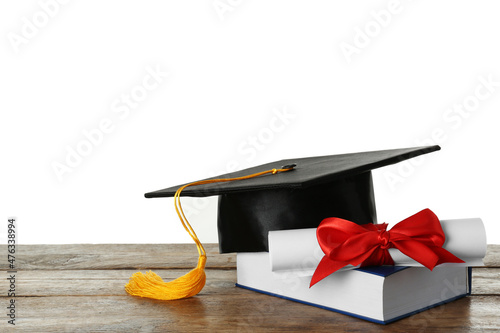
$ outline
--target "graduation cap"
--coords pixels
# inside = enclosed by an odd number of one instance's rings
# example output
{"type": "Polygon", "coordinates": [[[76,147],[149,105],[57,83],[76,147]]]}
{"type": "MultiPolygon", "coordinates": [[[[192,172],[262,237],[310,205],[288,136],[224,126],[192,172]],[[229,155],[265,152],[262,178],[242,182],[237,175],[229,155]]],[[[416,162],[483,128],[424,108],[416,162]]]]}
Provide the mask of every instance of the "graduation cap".
{"type": "MultiPolygon", "coordinates": [[[[439,146],[387,150],[316,157],[287,159],[208,179],[224,179],[240,177],[272,169],[285,169],[291,165],[293,170],[242,180],[219,183],[219,182],[189,187],[182,191],[180,195],[195,197],[219,196],[218,209],[218,222],[220,253],[237,252],[255,252],[268,251],[267,235],[269,231],[275,230],[309,228],[316,228],[324,218],[335,216],[362,224],[369,223],[376,223],[376,211],[371,170],[392,164],[427,153],[439,150],[439,146]]],[[[144,194],[146,198],[173,197],[182,184],[157,191],[144,194]]]]}
{"type": "MultiPolygon", "coordinates": [[[[424,154],[439,150],[439,146],[420,147],[302,158],[286,159],[191,183],[171,187],[145,194],[146,198],[174,197],[177,211],[182,223],[197,245],[200,256],[200,260],[197,267],[181,279],[192,273],[196,280],[188,290],[180,293],[178,298],[190,297],[198,292],[203,287],[205,280],[203,269],[206,259],[203,247],[185,217],[180,204],[180,196],[203,197],[218,195],[218,228],[220,252],[260,252],[268,250],[268,231],[307,228],[316,228],[322,220],[328,217],[338,217],[361,224],[376,223],[376,211],[371,170],[406,160],[424,154]]],[[[141,276],[129,282],[127,292],[146,297],[150,296],[132,291],[140,288],[138,280],[144,279],[143,284],[150,285],[152,280],[162,279],[156,276],[141,276]]],[[[179,281],[179,285],[184,286],[192,282],[179,281]]],[[[159,299],[177,299],[168,297],[159,299]]],[[[191,281],[192,276],[186,279],[191,281]]]]}

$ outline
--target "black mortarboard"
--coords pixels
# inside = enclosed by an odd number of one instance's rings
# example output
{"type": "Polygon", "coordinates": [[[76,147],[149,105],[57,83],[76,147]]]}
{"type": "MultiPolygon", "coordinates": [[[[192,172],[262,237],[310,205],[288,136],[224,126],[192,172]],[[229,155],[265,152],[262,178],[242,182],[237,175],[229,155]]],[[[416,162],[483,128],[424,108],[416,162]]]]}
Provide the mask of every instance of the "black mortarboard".
{"type": "MultiPolygon", "coordinates": [[[[309,228],[316,228],[323,219],[329,217],[337,217],[349,220],[359,224],[376,223],[376,213],[371,170],[392,164],[424,154],[439,150],[439,146],[420,147],[367,152],[283,160],[215,177],[208,179],[222,179],[240,177],[276,168],[287,168],[294,164],[293,170],[242,180],[220,183],[213,183],[188,187],[181,192],[181,196],[203,197],[219,195],[218,220],[220,253],[235,252],[259,252],[268,250],[267,232],[274,230],[309,228]]],[[[182,185],[144,194],[147,198],[164,197],[172,197],[182,185]]]]}

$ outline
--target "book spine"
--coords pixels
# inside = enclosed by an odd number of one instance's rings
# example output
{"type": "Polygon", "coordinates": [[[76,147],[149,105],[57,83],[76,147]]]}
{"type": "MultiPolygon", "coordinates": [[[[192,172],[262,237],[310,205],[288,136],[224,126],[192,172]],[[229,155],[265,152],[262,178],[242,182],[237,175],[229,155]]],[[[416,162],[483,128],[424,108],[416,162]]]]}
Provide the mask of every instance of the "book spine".
{"type": "Polygon", "coordinates": [[[467,295],[469,295],[471,294],[472,286],[472,267],[467,267],[468,272],[467,273],[467,295]]]}

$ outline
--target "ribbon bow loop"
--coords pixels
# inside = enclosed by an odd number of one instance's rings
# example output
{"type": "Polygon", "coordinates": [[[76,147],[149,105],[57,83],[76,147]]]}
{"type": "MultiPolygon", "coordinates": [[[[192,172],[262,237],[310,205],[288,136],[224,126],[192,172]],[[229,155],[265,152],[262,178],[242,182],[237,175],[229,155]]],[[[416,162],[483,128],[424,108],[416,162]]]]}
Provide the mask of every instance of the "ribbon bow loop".
{"type": "Polygon", "coordinates": [[[388,248],[396,248],[406,255],[432,270],[435,266],[445,262],[459,263],[464,261],[441,247],[445,241],[445,236],[438,218],[431,210],[425,209],[400,222],[387,231],[387,224],[374,224],[358,225],[352,222],[338,218],[328,218],[322,221],[317,230],[318,242],[325,255],[317,267],[312,278],[310,287],[332,273],[349,264],[354,266],[395,265],[389,253],[388,248]]]}

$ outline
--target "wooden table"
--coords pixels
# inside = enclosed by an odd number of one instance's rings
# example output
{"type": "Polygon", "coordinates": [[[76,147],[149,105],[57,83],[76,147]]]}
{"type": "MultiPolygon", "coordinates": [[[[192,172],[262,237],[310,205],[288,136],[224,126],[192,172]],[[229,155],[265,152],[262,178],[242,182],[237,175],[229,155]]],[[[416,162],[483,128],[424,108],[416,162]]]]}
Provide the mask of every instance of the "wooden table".
{"type": "MultiPolygon", "coordinates": [[[[124,286],[131,274],[138,269],[145,270],[152,269],[166,280],[181,276],[197,263],[197,253],[194,245],[189,244],[163,245],[103,245],[83,244],[79,245],[18,245],[16,255],[15,306],[16,324],[14,329],[7,321],[7,307],[11,298],[6,295],[10,286],[6,254],[0,264],[0,303],[2,310],[0,318],[0,332],[16,331],[23,332],[107,332],[236,331],[241,332],[274,331],[288,332],[292,331],[373,332],[385,331],[390,332],[471,332],[500,330],[500,245],[489,245],[485,262],[486,268],[473,268],[472,295],[384,326],[321,309],[235,287],[236,275],[234,254],[219,254],[216,244],[205,245],[209,255],[207,266],[207,284],[200,294],[193,298],[167,302],[157,301],[130,296],[125,293],[124,286]]],[[[6,246],[0,246],[0,253],[7,253],[6,246]]]]}

